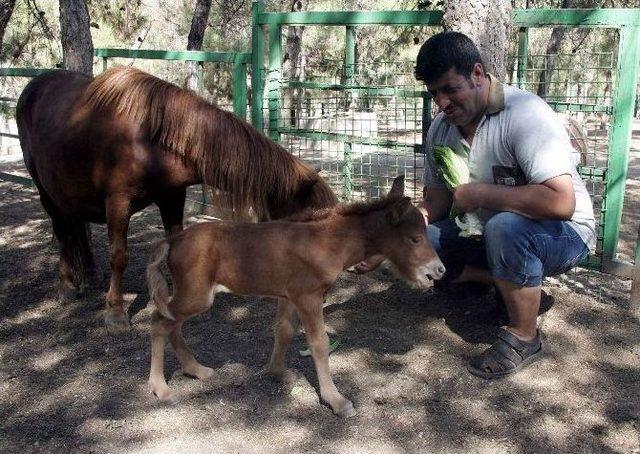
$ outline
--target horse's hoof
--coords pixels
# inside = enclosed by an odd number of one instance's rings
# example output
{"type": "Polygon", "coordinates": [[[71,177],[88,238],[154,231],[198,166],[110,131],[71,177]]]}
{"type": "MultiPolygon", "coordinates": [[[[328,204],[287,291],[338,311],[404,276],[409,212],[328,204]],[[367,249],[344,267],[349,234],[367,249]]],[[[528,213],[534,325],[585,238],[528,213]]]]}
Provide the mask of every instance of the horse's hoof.
{"type": "Polygon", "coordinates": [[[75,289],[72,287],[65,286],[63,287],[61,286],[58,290],[58,298],[61,304],[62,303],[67,303],[72,302],[76,300],[77,293],[75,289]]]}
{"type": "Polygon", "coordinates": [[[130,323],[129,319],[125,313],[113,313],[108,310],[105,314],[105,323],[108,330],[113,329],[115,330],[128,328],[130,327],[130,323]]]}
{"type": "Polygon", "coordinates": [[[348,401],[338,410],[334,410],[334,413],[338,416],[342,418],[349,418],[356,415],[357,414],[356,410],[355,410],[352,402],[348,401]]]}

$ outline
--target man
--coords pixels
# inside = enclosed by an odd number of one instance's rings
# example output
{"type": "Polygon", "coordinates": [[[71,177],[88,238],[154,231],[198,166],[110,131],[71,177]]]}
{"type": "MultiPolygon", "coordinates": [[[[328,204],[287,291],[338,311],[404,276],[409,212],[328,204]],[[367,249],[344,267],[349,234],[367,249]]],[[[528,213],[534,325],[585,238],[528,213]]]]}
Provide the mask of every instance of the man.
{"type": "Polygon", "coordinates": [[[543,348],[536,322],[541,298],[542,277],[563,273],[578,264],[595,245],[595,223],[591,201],[585,186],[571,162],[571,145],[565,129],[551,108],[537,96],[502,84],[486,72],[478,50],[469,38],[458,32],[444,32],[431,37],[422,47],[417,58],[416,79],[424,81],[440,112],[431,125],[426,141],[428,161],[425,171],[424,199],[421,208],[429,220],[428,235],[444,262],[450,282],[494,282],[506,306],[511,322],[498,332],[498,340],[487,350],[470,361],[468,368],[471,373],[486,378],[493,378],[509,374],[534,361],[542,354],[543,348]],[[439,177],[432,153],[434,145],[446,146],[467,158],[472,182],[459,186],[450,192],[439,177]],[[458,237],[459,229],[447,216],[452,206],[460,212],[478,212],[485,223],[482,241],[458,237]]]}
{"type": "MultiPolygon", "coordinates": [[[[513,373],[541,356],[543,348],[537,323],[543,277],[563,273],[578,264],[595,244],[595,223],[589,195],[571,160],[571,145],[564,127],[550,107],[535,95],[501,83],[487,73],[477,48],[469,38],[458,32],[444,32],[431,37],[419,51],[415,73],[418,80],[424,81],[440,111],[432,123],[426,139],[427,163],[424,178],[424,199],[419,207],[429,221],[427,233],[447,269],[445,279],[453,283],[478,282],[494,284],[505,304],[511,322],[499,331],[497,341],[480,355],[472,359],[467,367],[470,372],[483,378],[494,378],[513,373]],[[432,153],[435,145],[448,147],[468,160],[471,183],[458,186],[451,193],[440,178],[432,153]],[[483,236],[480,240],[458,237],[460,230],[448,216],[452,206],[459,212],[477,212],[485,223],[483,236]]],[[[360,272],[373,267],[376,260],[372,258],[361,264],[360,272]]]]}

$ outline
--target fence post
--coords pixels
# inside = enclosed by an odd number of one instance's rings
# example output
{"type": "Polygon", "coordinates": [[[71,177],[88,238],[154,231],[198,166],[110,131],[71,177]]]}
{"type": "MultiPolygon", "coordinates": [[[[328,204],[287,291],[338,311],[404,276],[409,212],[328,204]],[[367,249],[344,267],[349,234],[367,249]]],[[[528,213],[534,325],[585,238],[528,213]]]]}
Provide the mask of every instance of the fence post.
{"type": "Polygon", "coordinates": [[[268,109],[269,118],[268,133],[269,137],[276,142],[280,140],[279,122],[280,114],[280,93],[282,54],[282,27],[278,24],[269,24],[269,56],[268,109]]]}
{"type": "MultiPolygon", "coordinates": [[[[355,65],[355,26],[347,26],[345,38],[345,59],[344,64],[345,84],[348,86],[353,85],[354,81],[355,65]]],[[[352,193],[352,160],[351,156],[352,148],[352,143],[345,141],[344,148],[342,168],[343,190],[342,198],[346,201],[351,199],[352,193]]],[[[347,94],[348,98],[346,102],[347,109],[351,106],[352,98],[352,93],[347,89],[347,94]]],[[[353,130],[349,133],[353,134],[353,130]]]]}
{"type": "Polygon", "coordinates": [[[264,129],[263,120],[263,100],[264,80],[263,76],[264,54],[264,36],[262,28],[258,21],[258,15],[264,12],[264,2],[255,0],[252,4],[252,46],[251,61],[252,65],[251,82],[252,91],[251,114],[251,121],[254,127],[261,131],[264,129]]]}
{"type": "Polygon", "coordinates": [[[246,75],[247,65],[243,62],[237,62],[237,56],[233,63],[232,70],[232,85],[233,109],[235,114],[244,120],[246,120],[247,108],[247,86],[246,75]]]}
{"type": "Polygon", "coordinates": [[[630,297],[630,310],[631,314],[640,319],[640,228],[639,226],[636,242],[634,258],[634,264],[632,272],[632,283],[630,297]]]}
{"type": "Polygon", "coordinates": [[[517,82],[518,88],[522,89],[526,89],[526,69],[527,65],[528,43],[528,27],[520,27],[518,35],[518,45],[517,68],[517,82]]]}
{"type": "Polygon", "coordinates": [[[620,37],[616,75],[618,80],[613,97],[613,104],[612,115],[614,122],[611,128],[609,143],[608,169],[607,174],[606,197],[603,201],[604,218],[603,260],[609,261],[615,258],[622,215],[622,209],[627,172],[628,158],[631,135],[631,127],[638,74],[638,62],[640,58],[640,26],[620,26],[620,37]]]}

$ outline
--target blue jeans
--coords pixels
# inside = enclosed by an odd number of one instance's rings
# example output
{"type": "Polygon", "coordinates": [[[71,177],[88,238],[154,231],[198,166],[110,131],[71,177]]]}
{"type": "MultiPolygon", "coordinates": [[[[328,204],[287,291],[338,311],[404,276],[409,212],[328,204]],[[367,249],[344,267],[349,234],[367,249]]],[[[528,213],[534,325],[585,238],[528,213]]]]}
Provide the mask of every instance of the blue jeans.
{"type": "Polygon", "coordinates": [[[460,230],[452,219],[447,219],[427,225],[427,235],[440,257],[447,270],[444,280],[452,280],[459,276],[465,265],[489,269],[494,279],[506,280],[518,286],[533,287],[541,285],[543,277],[560,274],[574,267],[588,255],[588,248],[574,229],[565,221],[552,220],[536,221],[511,212],[501,212],[494,216],[486,223],[482,239],[460,238],[458,234],[460,230]]]}

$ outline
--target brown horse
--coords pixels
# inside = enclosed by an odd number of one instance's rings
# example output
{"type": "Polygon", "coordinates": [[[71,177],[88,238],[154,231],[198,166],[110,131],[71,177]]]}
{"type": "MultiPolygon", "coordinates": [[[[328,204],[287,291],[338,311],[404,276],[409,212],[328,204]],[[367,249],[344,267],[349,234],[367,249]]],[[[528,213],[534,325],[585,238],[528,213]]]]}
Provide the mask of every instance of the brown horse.
{"type": "Polygon", "coordinates": [[[185,344],[181,331],[184,321],[212,307],[215,292],[223,292],[274,297],[278,299],[274,347],[267,370],[278,377],[284,372],[286,350],[294,334],[293,317],[296,312],[304,327],[317,372],[321,397],[337,415],[346,417],[355,414],[352,403],[340,394],[332,380],[328,365],[327,339],[322,312],[324,294],[344,269],[368,257],[378,254],[384,255],[404,278],[419,287],[425,288],[431,279],[439,279],[446,271],[427,238],[425,221],[419,210],[412,205],[409,197],[403,197],[404,179],[397,177],[387,198],[367,204],[342,205],[295,218],[258,224],[222,222],[197,224],[161,243],[151,257],[147,272],[151,301],[155,306],[152,318],[152,347],[149,383],[151,390],[161,399],[173,399],[164,377],[164,347],[168,337],[185,373],[200,379],[210,377],[213,370],[198,363],[185,344]],[[161,262],[167,257],[174,288],[173,297],[169,300],[167,283],[160,271],[161,262]]]}
{"type": "Polygon", "coordinates": [[[60,295],[67,298],[86,286],[86,272],[93,266],[89,243],[88,223],[107,223],[110,248],[111,279],[107,297],[107,324],[128,324],[123,307],[121,281],[127,260],[126,236],[131,215],[153,203],[158,205],[166,233],[182,231],[186,186],[202,182],[228,193],[232,207],[237,212],[245,212],[250,206],[260,220],[281,218],[307,207],[323,208],[338,203],[335,195],[315,171],[240,118],[220,109],[191,92],[130,67],[115,67],[92,79],[82,74],[66,71],[55,71],[36,78],[29,83],[21,95],[16,109],[20,140],[26,165],[39,192],[42,204],[51,218],[60,249],[60,295]]]}

